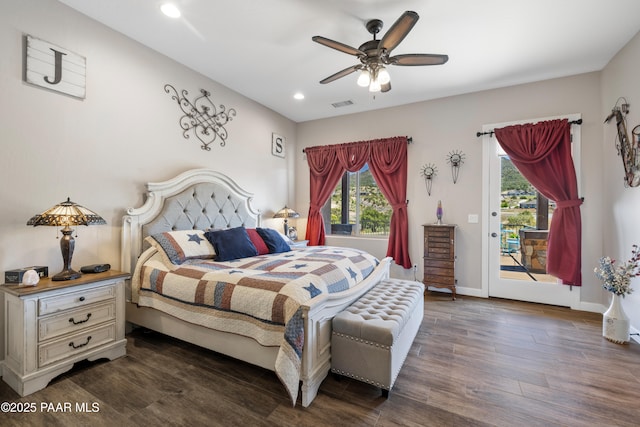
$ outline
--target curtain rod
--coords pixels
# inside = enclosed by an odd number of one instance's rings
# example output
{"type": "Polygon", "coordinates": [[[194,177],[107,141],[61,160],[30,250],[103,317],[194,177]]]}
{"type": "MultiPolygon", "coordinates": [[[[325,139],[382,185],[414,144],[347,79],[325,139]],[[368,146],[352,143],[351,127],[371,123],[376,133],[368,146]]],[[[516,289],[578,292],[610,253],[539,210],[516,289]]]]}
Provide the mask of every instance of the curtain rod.
{"type": "MultiPolygon", "coordinates": [[[[413,142],[413,138],[409,136],[407,138],[407,142],[408,144],[412,144],[413,142]]],[[[305,153],[305,149],[302,149],[302,152],[305,153]]]]}
{"type": "MultiPolygon", "coordinates": [[[[476,135],[478,137],[485,135],[488,135],[493,136],[494,132],[493,129],[492,131],[484,132],[477,132],[476,135]]],[[[572,124],[581,125],[583,121],[581,120],[583,119],[577,119],[579,120],[569,121],[570,126],[572,124]]]]}

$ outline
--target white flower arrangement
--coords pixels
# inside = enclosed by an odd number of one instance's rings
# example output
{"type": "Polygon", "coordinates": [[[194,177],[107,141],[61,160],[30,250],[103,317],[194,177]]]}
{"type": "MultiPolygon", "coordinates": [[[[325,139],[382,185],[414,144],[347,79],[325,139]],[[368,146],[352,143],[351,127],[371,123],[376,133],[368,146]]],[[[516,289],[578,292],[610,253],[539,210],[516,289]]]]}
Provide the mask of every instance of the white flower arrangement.
{"type": "Polygon", "coordinates": [[[632,256],[627,262],[616,265],[616,261],[608,257],[602,257],[599,261],[600,266],[594,269],[596,276],[603,281],[603,288],[612,293],[623,296],[632,293],[631,282],[632,277],[640,276],[640,270],[639,266],[640,260],[640,251],[638,245],[633,245],[632,256]]]}

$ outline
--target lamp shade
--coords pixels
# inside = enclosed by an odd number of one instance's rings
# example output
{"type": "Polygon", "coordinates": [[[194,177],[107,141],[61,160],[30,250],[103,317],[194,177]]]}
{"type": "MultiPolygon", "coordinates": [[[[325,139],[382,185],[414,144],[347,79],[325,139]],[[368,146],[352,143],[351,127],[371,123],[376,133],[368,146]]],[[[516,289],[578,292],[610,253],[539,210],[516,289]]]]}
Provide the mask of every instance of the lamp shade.
{"type": "Polygon", "coordinates": [[[296,218],[300,217],[300,214],[286,206],[285,207],[276,213],[273,218],[296,218]]]}
{"type": "Polygon", "coordinates": [[[27,223],[27,225],[38,226],[58,226],[63,227],[81,225],[99,225],[106,224],[106,221],[100,216],[94,212],[84,207],[73,202],[68,197],[67,201],[58,204],[40,214],[33,216],[27,223]]]}
{"type": "Polygon", "coordinates": [[[40,214],[33,216],[27,223],[27,225],[38,226],[52,226],[63,227],[61,231],[63,235],[60,244],[64,265],[63,270],[59,273],[53,276],[51,280],[71,280],[79,278],[81,274],[71,268],[71,261],[75,245],[75,241],[72,235],[73,231],[70,226],[85,225],[95,225],[106,224],[106,221],[96,213],[73,202],[68,197],[67,201],[60,203],[40,214]]]}

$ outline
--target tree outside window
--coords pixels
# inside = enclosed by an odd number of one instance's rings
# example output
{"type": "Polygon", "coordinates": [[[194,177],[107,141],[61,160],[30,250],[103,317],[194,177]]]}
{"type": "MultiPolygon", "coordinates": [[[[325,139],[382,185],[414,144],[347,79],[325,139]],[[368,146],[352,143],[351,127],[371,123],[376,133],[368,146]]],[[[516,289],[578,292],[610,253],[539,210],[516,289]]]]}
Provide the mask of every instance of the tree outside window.
{"type": "Polygon", "coordinates": [[[331,216],[331,228],[326,227],[327,230],[331,230],[332,234],[346,234],[364,236],[387,236],[389,232],[392,208],[380,190],[371,173],[367,164],[358,172],[346,172],[329,200],[331,216]]]}

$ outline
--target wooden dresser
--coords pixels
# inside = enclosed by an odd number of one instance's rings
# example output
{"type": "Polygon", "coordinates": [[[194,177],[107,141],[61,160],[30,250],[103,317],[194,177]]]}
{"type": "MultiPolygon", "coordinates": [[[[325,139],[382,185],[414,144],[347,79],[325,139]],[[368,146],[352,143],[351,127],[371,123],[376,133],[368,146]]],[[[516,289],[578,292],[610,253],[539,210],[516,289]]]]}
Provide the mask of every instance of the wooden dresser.
{"type": "Polygon", "coordinates": [[[447,288],[451,290],[452,294],[452,299],[455,300],[456,296],[455,261],[455,231],[456,225],[446,225],[424,224],[424,275],[423,282],[426,287],[447,288]]]}

